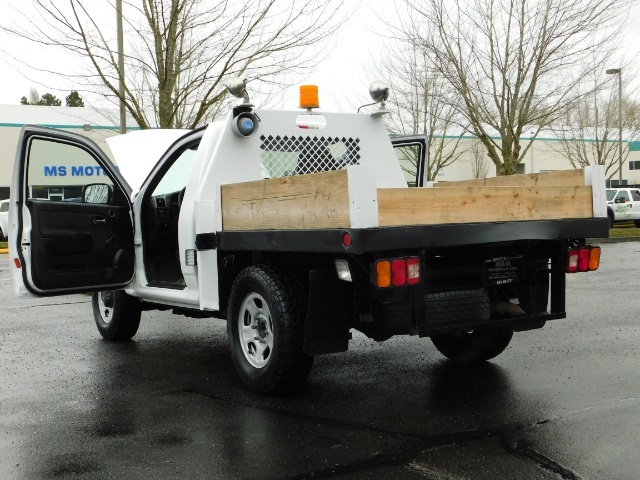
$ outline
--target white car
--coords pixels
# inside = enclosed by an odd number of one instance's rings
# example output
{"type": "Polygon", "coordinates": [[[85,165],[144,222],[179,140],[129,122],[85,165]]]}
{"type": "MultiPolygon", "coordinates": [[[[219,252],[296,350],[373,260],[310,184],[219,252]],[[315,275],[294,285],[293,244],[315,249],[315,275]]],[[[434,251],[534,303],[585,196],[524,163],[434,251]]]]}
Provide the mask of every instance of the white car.
{"type": "Polygon", "coordinates": [[[8,231],[8,221],[9,199],[5,200],[0,200],[0,241],[4,241],[7,239],[8,231]]]}

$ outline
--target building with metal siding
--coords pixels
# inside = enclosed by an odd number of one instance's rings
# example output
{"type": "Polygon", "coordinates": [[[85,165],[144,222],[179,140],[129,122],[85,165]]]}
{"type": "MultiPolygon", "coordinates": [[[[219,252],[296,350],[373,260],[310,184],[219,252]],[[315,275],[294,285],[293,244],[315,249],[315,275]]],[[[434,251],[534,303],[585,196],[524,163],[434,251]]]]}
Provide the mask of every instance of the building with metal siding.
{"type": "MultiPolygon", "coordinates": [[[[0,105],[0,199],[8,198],[17,146],[21,129],[25,125],[29,124],[62,129],[84,135],[92,139],[110,156],[110,151],[105,138],[119,134],[118,119],[118,109],[97,109],[85,107],[65,107],[18,105],[0,105]]],[[[60,167],[57,165],[51,165],[50,169],[60,167]]]]}

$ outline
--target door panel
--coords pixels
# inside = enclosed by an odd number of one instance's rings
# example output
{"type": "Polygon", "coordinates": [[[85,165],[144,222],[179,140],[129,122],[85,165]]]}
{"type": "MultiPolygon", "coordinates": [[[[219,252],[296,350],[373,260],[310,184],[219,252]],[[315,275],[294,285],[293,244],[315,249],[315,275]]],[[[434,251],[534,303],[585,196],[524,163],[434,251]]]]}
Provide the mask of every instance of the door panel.
{"type": "Polygon", "coordinates": [[[32,280],[35,287],[42,290],[66,288],[79,288],[91,285],[98,286],[113,283],[120,284],[128,282],[133,273],[133,234],[128,207],[97,204],[72,203],[31,200],[27,202],[32,221],[31,240],[32,262],[32,280]]]}
{"type": "Polygon", "coordinates": [[[74,133],[34,126],[25,126],[21,133],[11,192],[12,200],[16,205],[17,227],[12,236],[18,257],[16,264],[22,264],[20,277],[13,275],[19,291],[27,290],[35,295],[54,295],[123,288],[132,280],[134,271],[133,223],[131,215],[130,188],[102,150],[90,139],[74,133]]]}

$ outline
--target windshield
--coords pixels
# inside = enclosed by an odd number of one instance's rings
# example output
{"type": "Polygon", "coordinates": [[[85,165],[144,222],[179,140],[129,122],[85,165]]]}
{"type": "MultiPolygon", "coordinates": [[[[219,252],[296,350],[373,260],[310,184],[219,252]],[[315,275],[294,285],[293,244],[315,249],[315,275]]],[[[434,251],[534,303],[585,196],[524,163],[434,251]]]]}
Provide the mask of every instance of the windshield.
{"type": "Polygon", "coordinates": [[[615,196],[616,192],[616,190],[606,190],[606,193],[607,201],[612,201],[615,196]]]}

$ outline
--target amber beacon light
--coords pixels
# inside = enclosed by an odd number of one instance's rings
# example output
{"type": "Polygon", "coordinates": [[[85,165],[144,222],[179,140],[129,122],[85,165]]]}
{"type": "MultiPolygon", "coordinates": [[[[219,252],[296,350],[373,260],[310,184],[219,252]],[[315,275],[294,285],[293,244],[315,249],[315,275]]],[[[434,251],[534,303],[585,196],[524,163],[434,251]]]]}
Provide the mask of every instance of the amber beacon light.
{"type": "Polygon", "coordinates": [[[300,108],[304,108],[308,109],[315,108],[319,108],[319,103],[318,86],[314,85],[304,85],[300,87],[300,108]]]}

